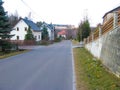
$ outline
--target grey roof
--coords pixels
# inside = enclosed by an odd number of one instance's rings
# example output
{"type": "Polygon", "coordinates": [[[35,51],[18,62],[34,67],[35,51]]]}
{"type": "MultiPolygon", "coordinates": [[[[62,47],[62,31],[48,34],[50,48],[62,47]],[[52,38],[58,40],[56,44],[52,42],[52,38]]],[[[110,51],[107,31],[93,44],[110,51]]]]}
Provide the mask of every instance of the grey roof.
{"type": "Polygon", "coordinates": [[[23,20],[27,25],[31,27],[32,30],[36,31],[40,31],[40,28],[38,27],[37,26],[33,21],[29,20],[26,18],[23,19],[23,20]]]}
{"type": "Polygon", "coordinates": [[[54,30],[54,25],[52,24],[48,24],[45,22],[43,22],[43,26],[45,26],[49,28],[50,30],[54,30]]]}
{"type": "Polygon", "coordinates": [[[112,12],[120,10],[120,6],[117,7],[111,10],[104,14],[103,19],[108,13],[112,13],[112,12]]]}
{"type": "Polygon", "coordinates": [[[48,24],[48,27],[52,30],[54,30],[54,25],[52,24],[48,24]]]}

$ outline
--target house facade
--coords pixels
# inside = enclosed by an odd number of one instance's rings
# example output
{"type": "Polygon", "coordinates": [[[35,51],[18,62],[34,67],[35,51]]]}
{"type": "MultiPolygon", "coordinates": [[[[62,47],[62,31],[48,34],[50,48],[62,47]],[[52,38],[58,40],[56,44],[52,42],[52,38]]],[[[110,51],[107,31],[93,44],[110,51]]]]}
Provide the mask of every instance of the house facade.
{"type": "Polygon", "coordinates": [[[49,40],[54,40],[54,36],[55,32],[54,25],[52,24],[48,24],[44,22],[43,21],[43,25],[41,27],[41,32],[43,28],[44,27],[48,28],[47,29],[49,40]]]}
{"type": "Polygon", "coordinates": [[[25,34],[26,36],[29,25],[31,28],[31,30],[35,39],[37,40],[35,41],[40,41],[41,39],[41,32],[40,28],[37,27],[37,26],[33,21],[29,20],[26,18],[23,19],[22,17],[18,22],[13,28],[15,30],[11,31],[12,36],[13,34],[14,36],[10,39],[13,40],[24,40],[25,38],[25,34]]]}
{"type": "Polygon", "coordinates": [[[63,30],[59,32],[58,31],[57,35],[58,39],[60,37],[66,39],[66,32],[67,31],[63,30]]]}

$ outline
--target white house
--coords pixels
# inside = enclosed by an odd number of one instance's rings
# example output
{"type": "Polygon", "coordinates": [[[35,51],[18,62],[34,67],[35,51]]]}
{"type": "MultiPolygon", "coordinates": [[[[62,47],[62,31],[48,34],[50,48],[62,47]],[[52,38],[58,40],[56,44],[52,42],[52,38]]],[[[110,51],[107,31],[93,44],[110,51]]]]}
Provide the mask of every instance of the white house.
{"type": "Polygon", "coordinates": [[[54,40],[55,29],[53,24],[48,24],[44,22],[43,21],[43,25],[41,27],[41,32],[44,26],[47,28],[49,40],[54,40]]]}
{"type": "Polygon", "coordinates": [[[11,31],[12,36],[13,34],[14,36],[10,39],[13,40],[24,40],[25,38],[26,33],[27,34],[28,27],[30,26],[34,37],[36,38],[36,41],[40,41],[41,39],[41,32],[40,28],[38,28],[36,24],[32,21],[26,18],[23,19],[22,17],[18,22],[13,28],[15,30],[11,31]]]}

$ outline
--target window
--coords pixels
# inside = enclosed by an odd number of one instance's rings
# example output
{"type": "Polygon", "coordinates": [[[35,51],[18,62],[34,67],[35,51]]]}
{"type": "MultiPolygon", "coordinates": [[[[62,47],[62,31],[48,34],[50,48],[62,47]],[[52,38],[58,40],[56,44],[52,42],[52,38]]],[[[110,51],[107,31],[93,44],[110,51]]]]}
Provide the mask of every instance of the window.
{"type": "Polygon", "coordinates": [[[19,27],[17,27],[17,31],[19,31],[19,27]]]}
{"type": "Polygon", "coordinates": [[[19,36],[17,36],[17,40],[19,40],[19,36]]]}
{"type": "Polygon", "coordinates": [[[27,27],[25,27],[25,31],[27,31],[27,27]]]}
{"type": "Polygon", "coordinates": [[[39,34],[39,38],[40,40],[40,36],[39,34]]]}

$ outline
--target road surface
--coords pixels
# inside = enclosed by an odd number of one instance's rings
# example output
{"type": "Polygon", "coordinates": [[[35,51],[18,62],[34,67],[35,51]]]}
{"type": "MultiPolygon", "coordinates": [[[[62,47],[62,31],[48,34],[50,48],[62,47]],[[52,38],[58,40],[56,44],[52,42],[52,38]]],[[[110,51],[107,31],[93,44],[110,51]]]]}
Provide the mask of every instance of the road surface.
{"type": "Polygon", "coordinates": [[[22,54],[18,55],[5,59],[0,60],[0,90],[73,90],[73,74],[72,59],[71,46],[71,42],[69,41],[65,41],[58,43],[48,46],[40,46],[36,48],[35,47],[32,51],[22,54]]]}

